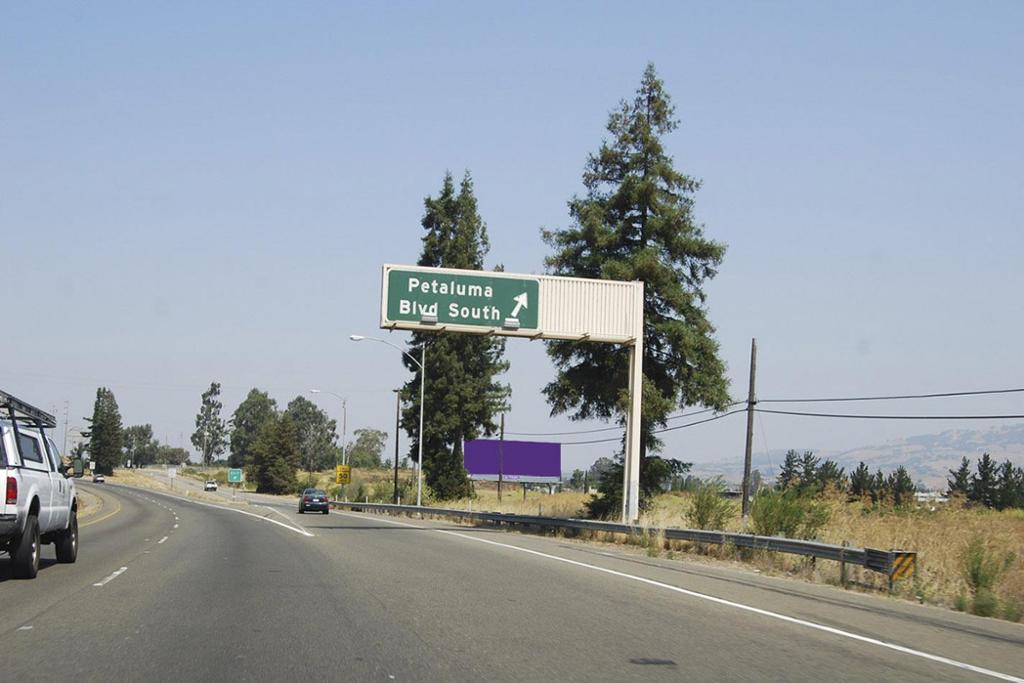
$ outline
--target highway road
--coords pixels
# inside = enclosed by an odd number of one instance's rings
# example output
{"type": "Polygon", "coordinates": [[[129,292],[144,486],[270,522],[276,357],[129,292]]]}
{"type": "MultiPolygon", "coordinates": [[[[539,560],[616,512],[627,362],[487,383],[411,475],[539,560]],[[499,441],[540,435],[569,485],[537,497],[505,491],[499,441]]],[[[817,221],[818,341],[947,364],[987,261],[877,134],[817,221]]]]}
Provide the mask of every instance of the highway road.
{"type": "Polygon", "coordinates": [[[262,496],[264,505],[223,505],[143,489],[81,483],[102,497],[104,507],[83,524],[78,563],[55,565],[51,546],[44,550],[44,564],[36,581],[14,581],[0,559],[0,661],[4,680],[247,680],[512,680],[959,681],[1024,680],[1024,626],[871,596],[675,560],[660,560],[564,540],[413,519],[333,511],[330,515],[297,515],[293,504],[262,496]]]}

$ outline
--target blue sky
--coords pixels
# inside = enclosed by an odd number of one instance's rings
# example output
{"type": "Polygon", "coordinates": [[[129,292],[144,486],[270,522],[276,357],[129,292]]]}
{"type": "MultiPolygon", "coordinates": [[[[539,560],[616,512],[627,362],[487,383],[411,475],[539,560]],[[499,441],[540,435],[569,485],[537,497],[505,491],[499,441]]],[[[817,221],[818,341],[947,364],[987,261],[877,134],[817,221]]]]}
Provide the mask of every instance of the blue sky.
{"type": "MultiPolygon", "coordinates": [[[[679,168],[704,180],[695,205],[707,235],[730,246],[720,273],[708,287],[709,307],[736,396],[744,395],[750,338],[759,338],[759,394],[764,398],[902,393],[1020,386],[1021,284],[1024,129],[1024,6],[1019,3],[592,3],[112,3],[8,5],[0,11],[0,216],[7,292],[23,305],[17,325],[5,325],[0,387],[60,413],[68,400],[72,425],[81,424],[100,384],[114,389],[126,423],[152,422],[157,435],[175,445],[191,433],[201,391],[213,380],[222,381],[227,414],[253,385],[269,390],[281,405],[314,385],[348,396],[348,427],[393,428],[392,389],[407,376],[392,349],[350,343],[349,333],[377,334],[380,264],[416,261],[424,196],[438,192],[445,171],[471,171],[492,244],[490,260],[516,272],[541,272],[547,251],[538,229],[563,226],[587,156],[600,146],[609,110],[634,92],[647,61],[655,62],[683,125],[665,141],[679,168]]],[[[764,415],[754,448],[846,448],[939,429],[989,426],[985,423],[843,422],[764,415]]],[[[598,428],[550,417],[538,391],[553,373],[539,342],[511,341],[511,432],[598,428]]],[[[668,454],[695,461],[742,457],[744,421],[739,416],[675,433],[666,440],[668,454]]],[[[849,412],[1022,413],[1021,398],[1009,397],[849,408],[849,412]]],[[[585,465],[613,448],[565,447],[564,468],[585,465]]],[[[340,418],[338,400],[316,397],[323,407],[340,418]]]]}

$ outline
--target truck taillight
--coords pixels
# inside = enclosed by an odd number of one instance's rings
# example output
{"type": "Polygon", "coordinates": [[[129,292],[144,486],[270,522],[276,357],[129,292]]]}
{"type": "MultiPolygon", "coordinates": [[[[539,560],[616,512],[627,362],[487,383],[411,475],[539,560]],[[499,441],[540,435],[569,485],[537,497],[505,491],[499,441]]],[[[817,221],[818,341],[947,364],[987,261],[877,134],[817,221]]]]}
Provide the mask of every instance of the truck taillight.
{"type": "Polygon", "coordinates": [[[18,485],[17,481],[14,477],[8,476],[6,482],[6,504],[16,504],[18,496],[18,485]]]}

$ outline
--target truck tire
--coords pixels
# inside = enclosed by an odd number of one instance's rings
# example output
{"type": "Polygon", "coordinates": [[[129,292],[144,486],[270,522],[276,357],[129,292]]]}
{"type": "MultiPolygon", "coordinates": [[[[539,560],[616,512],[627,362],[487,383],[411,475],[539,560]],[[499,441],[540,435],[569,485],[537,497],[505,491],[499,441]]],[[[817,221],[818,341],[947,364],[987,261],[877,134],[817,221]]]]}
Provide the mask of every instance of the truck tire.
{"type": "Polygon", "coordinates": [[[55,541],[56,558],[58,563],[74,563],[77,557],[78,543],[78,532],[77,511],[73,509],[70,513],[68,528],[57,535],[55,541]]]}
{"type": "Polygon", "coordinates": [[[13,574],[16,578],[27,579],[35,578],[39,567],[40,545],[40,537],[38,521],[35,515],[28,515],[24,531],[11,548],[11,554],[13,574]]]}

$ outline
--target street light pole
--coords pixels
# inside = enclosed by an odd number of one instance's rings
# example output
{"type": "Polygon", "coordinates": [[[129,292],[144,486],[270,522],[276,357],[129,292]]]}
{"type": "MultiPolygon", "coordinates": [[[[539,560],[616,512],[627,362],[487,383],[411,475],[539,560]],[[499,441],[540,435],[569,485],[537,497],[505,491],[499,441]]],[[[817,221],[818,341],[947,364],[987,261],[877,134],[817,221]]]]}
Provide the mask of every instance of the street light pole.
{"type": "Polygon", "coordinates": [[[399,454],[399,440],[400,418],[400,406],[401,398],[399,389],[395,389],[396,399],[395,443],[394,466],[394,484],[393,503],[397,505],[399,501],[398,462],[399,454]]]}
{"type": "Polygon", "coordinates": [[[343,431],[341,447],[342,455],[342,461],[340,464],[347,464],[345,443],[347,436],[346,432],[347,414],[347,399],[339,394],[329,391],[322,390],[317,388],[308,390],[313,394],[325,393],[339,399],[342,403],[343,417],[342,425],[343,431]]]}
{"type": "Polygon", "coordinates": [[[400,347],[384,339],[352,334],[349,340],[358,342],[364,340],[374,341],[388,345],[398,350],[419,367],[421,376],[418,445],[417,480],[417,507],[422,505],[423,452],[423,442],[424,402],[426,371],[425,366],[425,342],[421,347],[421,357],[419,361],[400,347]]]}

